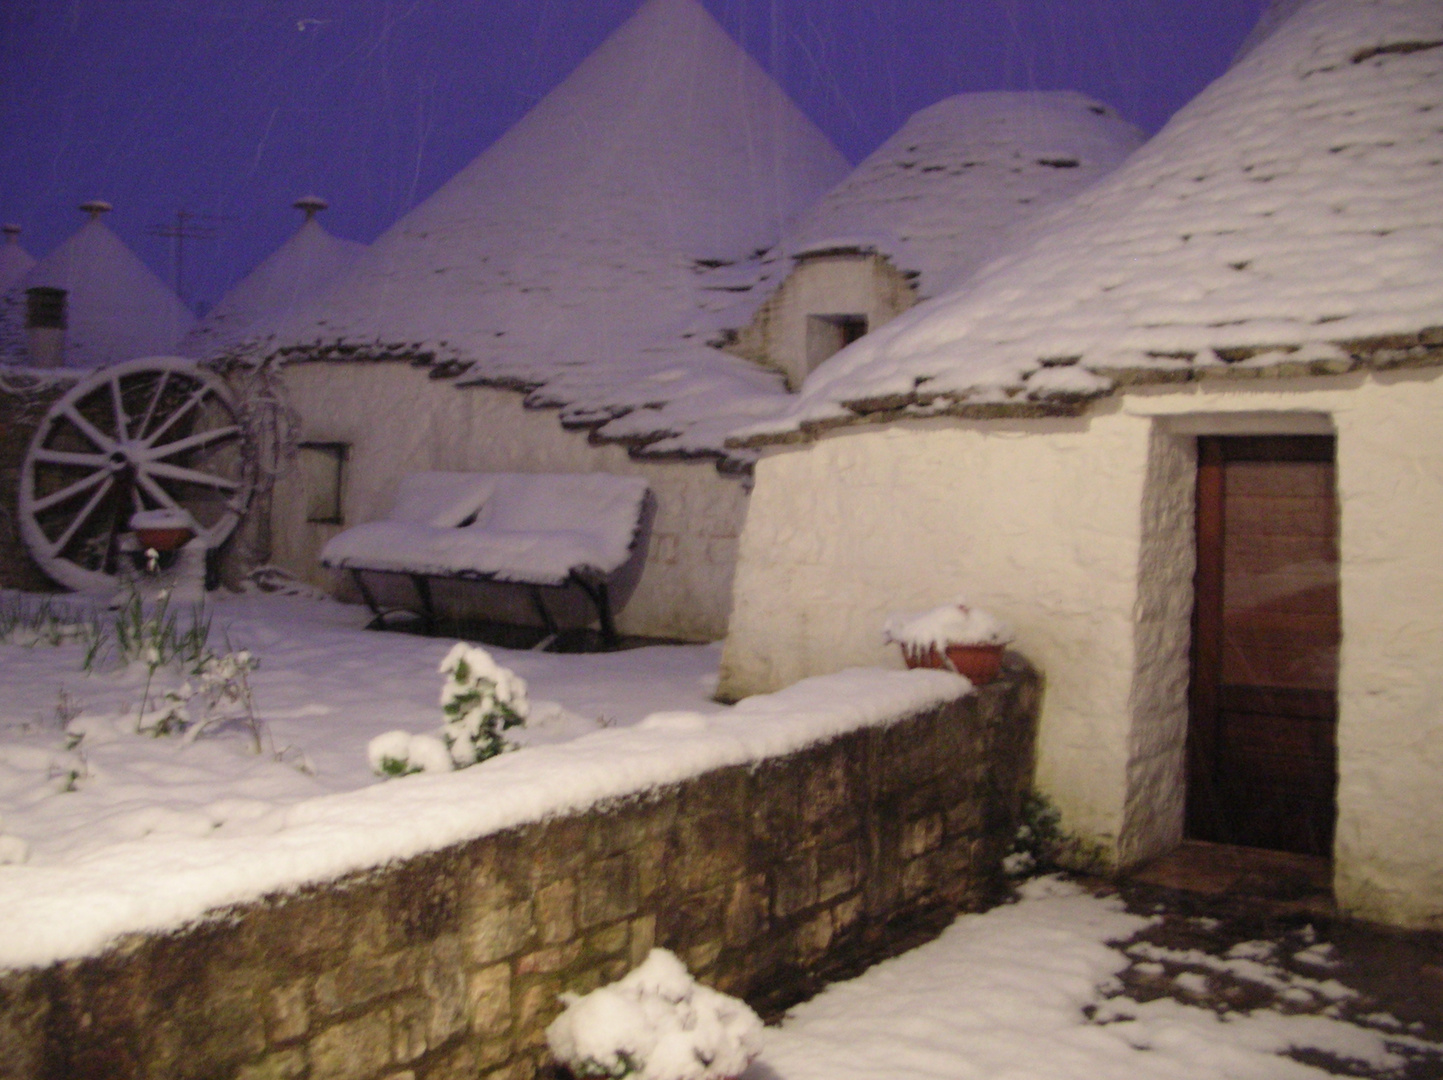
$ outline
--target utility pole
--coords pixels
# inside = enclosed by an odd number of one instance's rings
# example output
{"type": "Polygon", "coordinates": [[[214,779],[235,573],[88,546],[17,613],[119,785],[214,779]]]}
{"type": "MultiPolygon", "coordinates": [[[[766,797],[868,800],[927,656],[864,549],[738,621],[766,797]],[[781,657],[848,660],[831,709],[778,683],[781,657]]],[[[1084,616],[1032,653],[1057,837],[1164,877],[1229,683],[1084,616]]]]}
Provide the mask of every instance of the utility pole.
{"type": "Polygon", "coordinates": [[[182,208],[177,210],[174,224],[154,224],[147,228],[147,233],[173,240],[173,256],[174,290],[183,303],[189,306],[184,290],[184,244],[187,239],[207,239],[215,236],[217,229],[215,223],[234,219],[226,216],[192,213],[182,208]]]}

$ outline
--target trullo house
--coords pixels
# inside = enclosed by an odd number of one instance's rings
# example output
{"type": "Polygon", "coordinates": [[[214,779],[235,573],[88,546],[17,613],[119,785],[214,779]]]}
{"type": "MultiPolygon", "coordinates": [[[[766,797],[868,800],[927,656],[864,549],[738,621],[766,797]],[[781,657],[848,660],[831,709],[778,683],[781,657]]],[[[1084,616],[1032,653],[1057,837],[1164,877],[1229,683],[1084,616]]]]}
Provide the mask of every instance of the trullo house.
{"type": "Polygon", "coordinates": [[[348,586],[320,569],[317,553],[338,528],[384,516],[403,475],[421,470],[605,471],[645,476],[658,502],[642,578],[619,621],[624,632],[711,639],[724,634],[753,451],[724,447],[732,429],[785,413],[805,370],[806,334],[864,333],[955,281],[1015,237],[1022,222],[1097,180],[1136,148],[1140,135],[1108,109],[1077,94],[1013,93],[963,95],[925,109],[855,171],[695,0],[651,0],[501,140],[387,233],[317,301],[254,328],[234,356],[279,358],[303,425],[304,455],[344,454],[343,470],[314,460],[283,482],[275,500],[274,561],[335,589],[348,586]],[[306,521],[322,473],[340,487],[341,521],[306,521]]]}
{"type": "Polygon", "coordinates": [[[901,664],[880,633],[888,615],[966,596],[1009,622],[1047,679],[1036,778],[1072,830],[1115,866],[1139,863],[1187,837],[1331,855],[1337,903],[1350,914],[1404,925],[1443,927],[1443,469],[1443,12],[1433,0],[1312,0],[1275,29],[1117,170],[1050,217],[1041,233],[962,284],[849,346],[809,376],[786,419],[753,425],[737,445],[762,450],[741,549],[720,690],[735,698],[853,664],[901,664]]]}
{"type": "Polygon", "coordinates": [[[725,296],[704,289],[704,271],[772,246],[791,219],[843,176],[847,164],[829,142],[695,0],[650,0],[496,143],[379,238],[321,297],[252,337],[248,356],[280,356],[305,443],[344,449],[342,522],[306,521],[310,493],[296,489],[319,470],[302,469],[283,482],[274,501],[274,560],[325,583],[317,553],[340,527],[385,516],[403,475],[423,470],[611,472],[645,476],[658,504],[643,575],[619,622],[623,632],[714,639],[725,631],[736,540],[745,506],[744,480],[714,468],[724,434],[744,418],[774,415],[783,393],[779,376],[704,345],[687,328],[725,296]]]}
{"type": "Polygon", "coordinates": [[[5,357],[12,362],[88,369],[144,356],[171,353],[195,320],[177,296],[126,246],[101,218],[112,209],[108,203],[93,200],[80,207],[89,217],[84,225],[10,285],[4,311],[8,325],[5,341],[20,344],[19,351],[5,357]]]}

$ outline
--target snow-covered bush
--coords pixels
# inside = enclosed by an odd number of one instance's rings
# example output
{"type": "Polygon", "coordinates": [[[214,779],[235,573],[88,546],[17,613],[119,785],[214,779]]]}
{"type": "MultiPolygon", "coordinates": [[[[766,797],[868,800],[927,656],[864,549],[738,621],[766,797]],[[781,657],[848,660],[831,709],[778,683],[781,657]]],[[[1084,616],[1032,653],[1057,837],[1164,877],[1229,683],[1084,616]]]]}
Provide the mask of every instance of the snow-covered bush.
{"type": "Polygon", "coordinates": [[[398,776],[465,768],[515,747],[503,734],[507,729],[524,725],[529,712],[526,682],[508,669],[502,667],[482,648],[457,642],[437,669],[445,676],[440,699],[445,721],[436,735],[391,731],[372,739],[367,748],[371,769],[380,776],[398,776]]]}
{"type": "Polygon", "coordinates": [[[645,961],[621,980],[585,995],[561,994],[565,1009],[546,1031],[552,1054],[580,1080],[719,1080],[740,1075],[760,1051],[762,1027],[758,1016],[743,1002],[696,983],[676,955],[662,949],[653,949],[645,961]]]}
{"type": "Polygon", "coordinates": [[[502,734],[506,729],[524,724],[528,713],[527,688],[524,680],[497,664],[485,649],[458,642],[441,663],[438,671],[447,677],[443,685],[440,701],[445,720],[440,734],[457,767],[462,768],[494,756],[513,746],[502,734]]]}
{"type": "Polygon", "coordinates": [[[410,775],[421,772],[444,772],[454,769],[450,751],[438,736],[411,733],[397,730],[373,738],[368,745],[368,756],[371,769],[378,775],[390,777],[410,775]]]}

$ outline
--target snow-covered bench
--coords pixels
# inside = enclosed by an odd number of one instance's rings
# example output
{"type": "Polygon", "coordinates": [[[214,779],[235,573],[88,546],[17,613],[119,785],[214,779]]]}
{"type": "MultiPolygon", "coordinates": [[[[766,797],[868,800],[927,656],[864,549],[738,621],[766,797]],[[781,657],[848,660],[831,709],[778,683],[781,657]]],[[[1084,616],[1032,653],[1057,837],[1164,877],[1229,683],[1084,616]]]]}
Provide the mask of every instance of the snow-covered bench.
{"type": "Polygon", "coordinates": [[[606,646],[617,643],[610,590],[612,579],[638,555],[648,514],[649,491],[643,478],[598,473],[574,474],[419,472],[402,478],[392,512],[386,519],[360,524],[333,537],[322,550],[322,565],[350,571],[379,626],[387,615],[366,583],[363,572],[402,574],[412,579],[428,629],[436,624],[430,581],[437,578],[513,583],[527,587],[547,633],[556,635],[558,628],[542,597],[541,589],[577,586],[594,607],[606,646]]]}

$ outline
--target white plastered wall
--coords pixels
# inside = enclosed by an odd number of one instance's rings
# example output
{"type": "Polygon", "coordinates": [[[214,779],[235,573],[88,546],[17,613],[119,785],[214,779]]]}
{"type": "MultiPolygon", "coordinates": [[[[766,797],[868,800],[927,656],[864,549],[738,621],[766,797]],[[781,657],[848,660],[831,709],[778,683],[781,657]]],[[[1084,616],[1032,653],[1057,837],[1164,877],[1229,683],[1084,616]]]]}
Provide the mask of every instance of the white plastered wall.
{"type": "Polygon", "coordinates": [[[1130,393],[1079,421],[929,422],[847,431],[760,462],[737,572],[732,621],[723,660],[721,692],[733,697],[780,687],[805,676],[859,664],[901,666],[900,657],[880,639],[881,623],[890,612],[933,605],[961,592],[1014,624],[1018,647],[1044,671],[1046,684],[1036,781],[1062,808],[1066,825],[1125,866],[1164,850],[1181,837],[1192,555],[1193,437],[1202,433],[1337,433],[1343,633],[1339,697],[1339,812],[1334,871],[1338,904],[1359,917],[1402,925],[1443,927],[1443,439],[1443,378],[1433,372],[1283,381],[1265,380],[1130,393]]]}
{"type": "Polygon", "coordinates": [[[738,536],[748,496],[740,479],[720,475],[710,462],[636,461],[619,446],[590,444],[585,433],[564,431],[554,410],[527,410],[516,392],[480,387],[460,387],[403,363],[302,363],[285,369],[291,402],[302,418],[302,439],[348,443],[342,526],[306,523],[298,476],[290,475],[277,486],[273,519],[273,561],[314,584],[333,590],[347,588],[344,578],[319,567],[319,552],[328,539],[345,526],[384,517],[390,509],[400,476],[422,470],[553,472],[605,472],[645,476],[658,502],[646,562],[637,588],[617,619],[624,633],[711,641],[725,634],[738,536]]]}
{"type": "Polygon", "coordinates": [[[803,257],[728,350],[784,372],[790,387],[798,388],[812,367],[808,354],[808,316],[858,314],[867,316],[869,333],[890,321],[916,303],[916,293],[908,279],[883,256],[867,253],[837,253],[803,257]]]}

